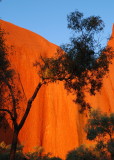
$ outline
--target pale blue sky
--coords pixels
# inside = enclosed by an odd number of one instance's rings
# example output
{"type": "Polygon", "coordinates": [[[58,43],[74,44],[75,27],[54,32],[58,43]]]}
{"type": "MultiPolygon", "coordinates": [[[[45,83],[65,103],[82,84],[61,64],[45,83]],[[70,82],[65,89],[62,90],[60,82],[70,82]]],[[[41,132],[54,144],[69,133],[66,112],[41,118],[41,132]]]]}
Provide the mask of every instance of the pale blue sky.
{"type": "Polygon", "coordinates": [[[114,0],[2,0],[2,2],[0,2],[0,15],[1,19],[5,20],[12,23],[24,28],[28,29],[39,34],[51,42],[60,45],[63,43],[67,43],[70,36],[70,32],[67,28],[67,15],[71,12],[77,10],[84,13],[86,17],[87,16],[95,15],[97,16],[99,15],[105,21],[104,39],[110,35],[112,30],[112,25],[114,22],[114,0]]]}

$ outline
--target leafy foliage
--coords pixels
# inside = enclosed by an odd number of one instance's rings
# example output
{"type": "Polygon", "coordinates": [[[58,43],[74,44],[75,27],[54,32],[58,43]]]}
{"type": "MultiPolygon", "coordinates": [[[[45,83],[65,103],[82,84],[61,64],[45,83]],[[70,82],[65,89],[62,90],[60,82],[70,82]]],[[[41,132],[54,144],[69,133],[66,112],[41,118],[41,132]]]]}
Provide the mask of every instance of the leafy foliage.
{"type": "MultiPolygon", "coordinates": [[[[23,147],[25,146],[21,145],[17,145],[16,156],[16,160],[61,160],[61,158],[57,157],[51,157],[51,154],[47,153],[49,154],[43,154],[42,156],[43,148],[44,147],[35,147],[35,151],[26,153],[23,153],[23,147]]],[[[11,147],[11,145],[7,145],[3,142],[1,142],[0,145],[0,160],[9,160],[9,156],[11,147]]]]}
{"type": "Polygon", "coordinates": [[[16,77],[17,79],[15,72],[11,67],[11,65],[8,59],[8,54],[9,54],[8,50],[10,50],[12,53],[12,47],[10,46],[6,46],[5,34],[6,34],[4,30],[3,30],[0,25],[0,103],[0,114],[1,124],[5,124],[3,122],[5,118],[6,112],[12,117],[9,118],[13,119],[13,117],[17,117],[16,113],[16,109],[18,108],[19,101],[22,97],[20,87],[19,89],[19,85],[16,86],[14,81],[15,81],[16,77]],[[15,109],[15,114],[14,112],[15,109]]]}
{"type": "MultiPolygon", "coordinates": [[[[7,121],[11,120],[11,122],[13,125],[14,131],[15,129],[14,133],[17,133],[17,127],[18,125],[17,120],[19,113],[20,106],[19,105],[19,101],[22,100],[23,95],[21,94],[20,85],[19,85],[16,83],[15,83],[17,76],[15,73],[15,72],[11,67],[11,65],[8,59],[8,56],[9,50],[12,54],[12,47],[10,46],[11,47],[6,46],[5,35],[6,34],[4,30],[1,28],[1,24],[0,27],[0,121],[0,127],[4,127],[6,130],[7,121]]],[[[11,151],[12,150],[13,150],[12,148],[16,148],[16,142],[14,146],[12,143],[11,151]]]]}
{"type": "Polygon", "coordinates": [[[38,158],[39,156],[40,158],[40,154],[41,155],[43,151],[43,147],[35,147],[35,151],[26,153],[25,156],[27,159],[32,160],[37,160],[38,158]]]}
{"type": "Polygon", "coordinates": [[[82,145],[83,146],[81,146],[75,150],[71,151],[67,154],[66,160],[99,160],[99,158],[93,150],[86,147],[82,145]]]}
{"type": "Polygon", "coordinates": [[[7,58],[8,52],[7,48],[5,44],[4,34],[6,33],[4,31],[1,27],[0,25],[0,82],[4,81],[4,76],[8,77],[6,78],[8,79],[12,77],[13,70],[10,69],[10,64],[7,58]]]}
{"type": "MultiPolygon", "coordinates": [[[[9,160],[9,156],[11,147],[11,145],[7,145],[3,142],[1,142],[0,145],[0,159],[3,160],[9,160]]],[[[16,160],[23,160],[24,156],[24,154],[22,152],[23,146],[22,145],[18,145],[17,147],[16,156],[16,160]]]]}
{"type": "Polygon", "coordinates": [[[107,145],[107,149],[111,154],[111,155],[114,159],[114,139],[112,139],[108,141],[107,145]]]}
{"type": "MultiPolygon", "coordinates": [[[[0,25],[0,108],[4,108],[5,103],[6,103],[9,96],[4,96],[4,94],[6,91],[6,87],[4,87],[6,79],[7,80],[9,81],[13,74],[13,70],[10,69],[10,64],[8,60],[7,61],[7,57],[8,53],[7,48],[5,44],[4,33],[4,31],[1,27],[0,25]]],[[[4,123],[4,119],[6,114],[1,112],[0,113],[0,128],[3,123],[4,125],[3,121],[4,123]]]]}
{"type": "Polygon", "coordinates": [[[103,30],[104,24],[100,17],[96,16],[92,16],[85,18],[84,19],[83,13],[81,13],[77,11],[71,13],[68,17],[68,28],[74,31],[73,35],[70,39],[70,44],[66,44],[61,46],[63,48],[58,50],[56,55],[52,58],[40,58],[42,59],[42,63],[40,63],[36,62],[35,66],[39,65],[41,70],[39,74],[42,79],[47,83],[47,82],[64,81],[65,87],[67,90],[75,94],[76,96],[75,102],[81,105],[81,110],[79,111],[84,111],[85,109],[89,109],[91,108],[90,104],[85,101],[85,95],[88,91],[91,95],[95,95],[97,91],[100,91],[103,82],[102,81],[104,76],[108,73],[109,69],[109,65],[111,62],[112,57],[113,59],[113,51],[111,48],[107,47],[101,47],[101,45],[99,41],[99,37],[98,37],[101,31],[103,30]]]}
{"type": "Polygon", "coordinates": [[[98,110],[93,110],[90,115],[90,118],[88,119],[88,123],[87,123],[85,131],[86,131],[87,135],[87,139],[91,140],[98,139],[96,138],[100,139],[106,137],[109,139],[111,139],[114,134],[114,113],[109,114],[109,115],[98,110]]]}
{"type": "Polygon", "coordinates": [[[104,157],[102,158],[104,159],[108,157],[108,160],[109,158],[110,160],[109,155],[111,155],[111,159],[113,159],[114,157],[114,138],[113,140],[114,132],[114,113],[106,114],[108,113],[102,113],[101,111],[97,110],[93,110],[90,115],[90,118],[88,119],[87,126],[86,124],[85,130],[87,134],[87,139],[90,140],[96,140],[97,144],[96,142],[96,148],[95,146],[96,151],[99,151],[100,155],[100,157],[104,157]]]}

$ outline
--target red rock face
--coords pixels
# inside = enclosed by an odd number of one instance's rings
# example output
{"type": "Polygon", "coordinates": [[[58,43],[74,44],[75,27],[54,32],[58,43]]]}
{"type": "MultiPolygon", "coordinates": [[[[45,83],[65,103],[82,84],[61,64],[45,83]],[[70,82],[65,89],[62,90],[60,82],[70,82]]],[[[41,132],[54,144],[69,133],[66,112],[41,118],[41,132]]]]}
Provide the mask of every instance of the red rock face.
{"type": "MultiPolygon", "coordinates": [[[[78,105],[73,103],[73,96],[66,91],[62,83],[53,83],[55,84],[50,84],[42,87],[35,100],[29,115],[19,135],[19,139],[20,143],[24,144],[24,151],[32,151],[34,146],[43,146],[46,153],[51,152],[55,156],[59,156],[64,158],[67,152],[73,149],[81,144],[86,142],[85,134],[83,128],[86,120],[86,116],[79,113],[78,110],[78,105]]],[[[39,56],[53,56],[56,51],[58,47],[48,41],[42,37],[32,32],[22,28],[16,26],[8,22],[0,21],[2,26],[8,34],[6,36],[7,41],[5,42],[9,45],[13,45],[16,52],[8,56],[12,65],[12,66],[18,74],[19,83],[22,87],[24,95],[24,101],[21,106],[21,110],[20,117],[23,113],[23,110],[26,106],[26,101],[32,94],[39,81],[39,77],[38,76],[35,67],[33,67],[33,63],[41,57],[39,56]]],[[[94,108],[101,108],[101,110],[109,112],[114,112],[114,62],[110,67],[110,72],[108,77],[104,79],[104,84],[102,89],[100,93],[93,97],[88,96],[87,100],[88,99],[94,108]]],[[[114,41],[112,38],[108,44],[114,47],[114,41]]],[[[114,37],[114,27],[112,35],[114,37]]]]}

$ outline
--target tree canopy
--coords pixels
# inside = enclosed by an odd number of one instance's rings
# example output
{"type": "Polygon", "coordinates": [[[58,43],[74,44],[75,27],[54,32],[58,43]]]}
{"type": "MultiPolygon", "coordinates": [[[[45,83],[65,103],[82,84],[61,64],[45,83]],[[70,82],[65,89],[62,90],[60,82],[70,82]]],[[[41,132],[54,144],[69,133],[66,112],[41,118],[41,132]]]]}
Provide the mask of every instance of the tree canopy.
{"type": "Polygon", "coordinates": [[[53,82],[58,80],[60,81],[64,81],[65,88],[76,95],[76,99],[74,101],[79,104],[81,105],[80,111],[84,111],[85,109],[89,109],[91,108],[90,104],[85,101],[85,96],[86,92],[90,93],[90,95],[95,95],[98,90],[99,92],[102,86],[104,76],[108,73],[109,69],[109,65],[111,62],[112,57],[113,59],[113,52],[112,48],[107,47],[109,46],[101,47],[101,45],[99,39],[99,35],[102,31],[104,27],[104,24],[102,20],[99,16],[92,16],[85,18],[84,17],[83,13],[79,12],[80,11],[77,11],[73,12],[67,17],[68,21],[68,28],[72,30],[73,31],[73,35],[70,39],[70,43],[61,46],[62,49],[59,49],[55,57],[49,58],[42,57],[42,63],[36,63],[36,65],[39,65],[41,69],[40,72],[40,77],[46,81],[50,81],[53,82]]]}
{"type": "MultiPolygon", "coordinates": [[[[97,142],[95,148],[96,150],[100,152],[100,156],[102,157],[103,155],[107,155],[108,158],[109,156],[108,152],[109,154],[110,152],[111,158],[112,160],[114,157],[114,113],[106,114],[108,113],[103,113],[99,110],[93,110],[91,113],[86,125],[85,130],[87,134],[87,139],[89,140],[93,140],[97,142]]],[[[105,157],[106,159],[106,156],[105,157]]]]}
{"type": "Polygon", "coordinates": [[[13,131],[11,148],[10,155],[10,160],[14,160],[15,158],[16,149],[18,140],[18,135],[25,122],[26,119],[32,106],[32,103],[36,97],[39,90],[43,84],[43,82],[39,82],[34,91],[31,97],[28,99],[26,104],[24,105],[26,106],[21,106],[20,102],[23,100],[23,95],[21,91],[22,89],[16,82],[15,84],[16,75],[15,71],[11,68],[10,61],[9,62],[8,57],[9,49],[11,52],[11,48],[8,48],[5,43],[5,39],[4,37],[5,33],[1,26],[0,27],[0,118],[1,122],[0,123],[0,128],[2,124],[3,126],[3,121],[6,117],[6,119],[11,121],[13,127],[12,128],[13,131]],[[20,117],[19,110],[23,108],[25,108],[23,115],[23,116],[20,117]]]}
{"type": "Polygon", "coordinates": [[[98,140],[103,139],[101,138],[107,137],[107,139],[112,139],[112,138],[114,134],[114,113],[106,114],[108,113],[103,113],[99,110],[93,110],[90,115],[90,119],[89,117],[88,122],[86,126],[87,138],[87,139],[92,140],[99,138],[98,139],[98,140]]]}

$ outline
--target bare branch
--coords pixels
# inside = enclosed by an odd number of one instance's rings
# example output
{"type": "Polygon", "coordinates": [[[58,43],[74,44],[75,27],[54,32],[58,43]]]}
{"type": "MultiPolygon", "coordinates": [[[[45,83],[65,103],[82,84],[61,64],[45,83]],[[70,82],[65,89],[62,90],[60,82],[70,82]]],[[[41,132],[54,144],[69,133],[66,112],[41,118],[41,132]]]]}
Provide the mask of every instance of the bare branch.
{"type": "Polygon", "coordinates": [[[38,92],[43,84],[46,84],[42,82],[39,82],[33,94],[29,100],[28,99],[26,110],[20,122],[18,130],[19,129],[20,130],[23,126],[28,115],[32,106],[32,104],[38,93],[38,92]]]}
{"type": "Polygon", "coordinates": [[[11,110],[5,109],[0,109],[0,111],[7,112],[10,116],[12,120],[13,122],[14,120],[14,118],[11,112],[9,111],[11,110]]]}

